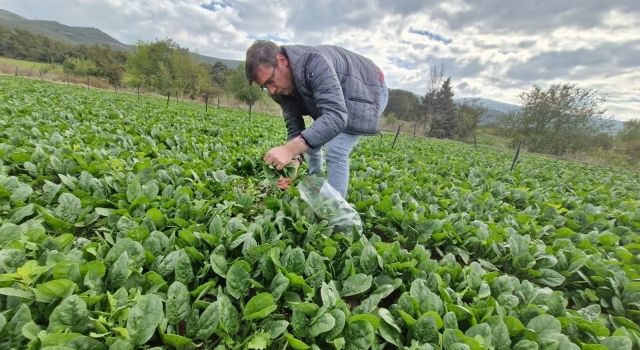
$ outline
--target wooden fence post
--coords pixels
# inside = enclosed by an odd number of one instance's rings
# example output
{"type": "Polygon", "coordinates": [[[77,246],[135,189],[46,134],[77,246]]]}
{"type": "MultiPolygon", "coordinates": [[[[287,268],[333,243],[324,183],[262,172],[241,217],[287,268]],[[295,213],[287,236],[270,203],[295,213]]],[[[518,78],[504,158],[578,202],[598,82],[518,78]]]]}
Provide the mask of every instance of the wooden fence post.
{"type": "Polygon", "coordinates": [[[521,146],[522,142],[523,141],[519,141],[516,153],[513,159],[512,164],[510,170],[511,171],[513,171],[514,166],[519,156],[521,146]]]}
{"type": "Polygon", "coordinates": [[[393,143],[391,148],[393,149],[396,143],[401,127],[401,125],[399,125],[396,133],[394,139],[393,143]]]}

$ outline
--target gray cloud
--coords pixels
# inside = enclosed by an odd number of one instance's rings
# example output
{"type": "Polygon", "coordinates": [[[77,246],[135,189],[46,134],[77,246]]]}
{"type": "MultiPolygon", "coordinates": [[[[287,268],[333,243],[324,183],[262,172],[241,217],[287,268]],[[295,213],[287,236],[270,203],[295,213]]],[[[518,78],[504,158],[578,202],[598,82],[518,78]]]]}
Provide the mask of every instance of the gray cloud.
{"type": "Polygon", "coordinates": [[[320,1],[304,0],[302,1],[292,1],[288,5],[288,14],[287,27],[296,32],[332,30],[330,28],[366,28],[382,30],[387,30],[392,28],[377,27],[384,17],[396,15],[405,16],[417,13],[439,2],[434,1],[414,0],[395,1],[373,0],[360,0],[346,1],[338,0],[320,1]]]}
{"type": "Polygon", "coordinates": [[[437,16],[443,18],[453,31],[470,26],[475,26],[486,30],[506,33],[513,32],[545,32],[552,28],[563,26],[579,28],[589,28],[601,24],[604,17],[610,10],[617,10],[623,13],[640,13],[640,7],[637,0],[620,0],[612,1],[590,0],[541,1],[519,0],[509,1],[495,0],[481,1],[466,1],[467,8],[457,13],[449,14],[442,10],[435,9],[437,16]]]}
{"type": "Polygon", "coordinates": [[[377,1],[377,5],[379,6],[379,13],[384,14],[395,14],[405,16],[421,12],[425,10],[430,8],[439,3],[438,1],[430,0],[413,0],[391,1],[383,1],[377,1]]]}
{"type": "Polygon", "coordinates": [[[321,31],[350,27],[367,28],[378,18],[374,15],[376,10],[365,0],[344,1],[338,0],[330,1],[305,1],[293,2],[288,12],[287,26],[296,32],[321,31]]]}
{"type": "Polygon", "coordinates": [[[535,41],[533,40],[526,40],[521,42],[516,45],[517,47],[523,49],[527,49],[532,47],[535,45],[535,41]]]}
{"type": "Polygon", "coordinates": [[[621,70],[638,67],[640,54],[640,41],[622,44],[603,44],[591,49],[581,49],[565,51],[553,51],[541,53],[522,64],[512,66],[506,72],[505,77],[523,82],[535,80],[572,79],[580,79],[584,74],[595,75],[606,75],[611,74],[617,69],[621,70]],[[584,67],[589,67],[586,72],[584,67]]]}
{"type": "Polygon", "coordinates": [[[207,3],[200,4],[201,7],[214,12],[225,8],[230,7],[230,3],[228,1],[224,1],[214,0],[216,1],[211,1],[207,3]]]}
{"type": "Polygon", "coordinates": [[[450,44],[453,40],[449,38],[446,38],[440,34],[434,33],[430,31],[421,29],[414,29],[412,26],[409,30],[410,33],[412,33],[424,36],[432,40],[444,43],[445,44],[450,44]]]}

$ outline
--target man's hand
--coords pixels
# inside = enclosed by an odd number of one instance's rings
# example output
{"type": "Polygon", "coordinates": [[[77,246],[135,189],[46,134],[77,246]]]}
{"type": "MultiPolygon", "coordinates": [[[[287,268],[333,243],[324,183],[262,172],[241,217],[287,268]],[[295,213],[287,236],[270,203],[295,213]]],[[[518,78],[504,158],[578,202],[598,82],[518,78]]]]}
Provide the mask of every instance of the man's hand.
{"type": "Polygon", "coordinates": [[[282,170],[286,165],[290,163],[293,158],[297,155],[306,152],[309,148],[302,137],[298,136],[290,140],[287,144],[280,146],[275,147],[269,150],[265,155],[263,159],[267,165],[273,165],[278,170],[282,170]]]}
{"type": "Polygon", "coordinates": [[[286,145],[275,147],[266,153],[263,159],[267,165],[273,165],[278,170],[282,170],[286,165],[290,163],[292,159],[295,155],[286,145]]]}

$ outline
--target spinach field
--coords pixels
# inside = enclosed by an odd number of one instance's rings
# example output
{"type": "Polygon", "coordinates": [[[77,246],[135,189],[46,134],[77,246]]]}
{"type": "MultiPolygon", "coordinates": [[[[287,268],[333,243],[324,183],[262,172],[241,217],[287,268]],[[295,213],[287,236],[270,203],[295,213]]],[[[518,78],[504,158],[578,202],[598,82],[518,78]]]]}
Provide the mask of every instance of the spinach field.
{"type": "Polygon", "coordinates": [[[525,154],[510,172],[512,153],[444,141],[401,138],[392,150],[390,136],[363,138],[352,157],[352,174],[349,198],[363,220],[364,235],[335,233],[327,222],[315,217],[294,186],[282,193],[265,181],[261,156],[286,137],[282,119],[226,109],[204,111],[203,106],[182,102],[167,106],[163,99],[109,93],[9,77],[0,77],[0,349],[309,349],[640,349],[640,182],[637,174],[525,154]]]}

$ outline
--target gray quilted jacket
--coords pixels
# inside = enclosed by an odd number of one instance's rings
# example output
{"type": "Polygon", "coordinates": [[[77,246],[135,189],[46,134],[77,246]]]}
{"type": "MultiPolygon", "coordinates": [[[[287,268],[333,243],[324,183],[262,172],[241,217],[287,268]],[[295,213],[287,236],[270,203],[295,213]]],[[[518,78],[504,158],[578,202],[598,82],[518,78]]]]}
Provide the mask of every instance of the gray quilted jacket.
{"type": "Polygon", "coordinates": [[[273,99],[281,105],[287,128],[289,140],[301,133],[310,146],[314,148],[323,145],[342,132],[364,135],[376,134],[378,130],[377,124],[380,101],[380,91],[384,83],[382,71],[369,59],[340,47],[324,45],[318,46],[289,45],[283,48],[289,60],[294,79],[295,91],[292,96],[277,96],[273,99]],[[310,115],[314,120],[313,124],[306,130],[302,115],[310,115]]]}

